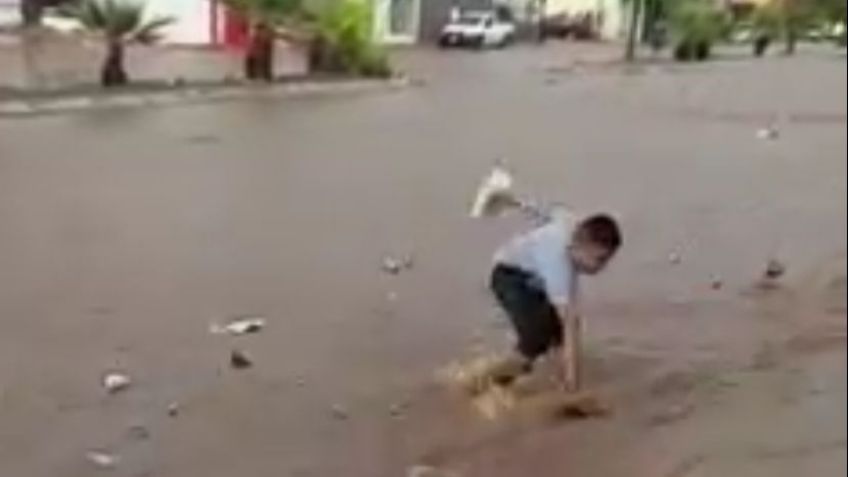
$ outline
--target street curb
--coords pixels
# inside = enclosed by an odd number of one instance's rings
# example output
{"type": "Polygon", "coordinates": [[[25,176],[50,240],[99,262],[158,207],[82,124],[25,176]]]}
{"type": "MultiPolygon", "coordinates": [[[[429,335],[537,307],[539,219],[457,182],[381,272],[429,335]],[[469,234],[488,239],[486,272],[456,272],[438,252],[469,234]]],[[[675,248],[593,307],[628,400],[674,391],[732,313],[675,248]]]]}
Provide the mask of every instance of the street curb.
{"type": "Polygon", "coordinates": [[[90,94],[49,98],[35,98],[0,100],[0,118],[15,118],[55,114],[61,114],[103,109],[109,109],[170,106],[232,100],[257,97],[295,97],[319,94],[329,94],[361,92],[403,88],[412,84],[408,77],[396,77],[388,79],[351,79],[328,81],[299,81],[282,84],[259,85],[239,84],[230,86],[208,87],[188,87],[163,91],[157,91],[99,94],[90,94]]]}

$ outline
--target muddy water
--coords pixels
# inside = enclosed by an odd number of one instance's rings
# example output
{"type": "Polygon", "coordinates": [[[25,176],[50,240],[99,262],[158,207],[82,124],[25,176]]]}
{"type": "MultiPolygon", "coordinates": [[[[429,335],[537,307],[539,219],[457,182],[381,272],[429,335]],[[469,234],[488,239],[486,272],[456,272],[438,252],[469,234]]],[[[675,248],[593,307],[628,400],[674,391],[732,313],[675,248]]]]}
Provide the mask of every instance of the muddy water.
{"type": "Polygon", "coordinates": [[[829,425],[841,421],[832,403],[845,400],[844,341],[844,299],[846,207],[845,60],[818,53],[792,60],[724,63],[682,71],[648,70],[638,75],[601,71],[551,77],[544,68],[568,59],[567,50],[517,50],[478,55],[414,53],[403,59],[427,84],[399,92],[279,101],[259,100],[171,109],[127,110],[0,123],[0,475],[91,475],[84,451],[100,447],[122,454],[115,475],[238,475],[393,476],[422,460],[476,475],[557,475],[574,467],[588,475],[725,475],[763,459],[800,465],[844,465],[844,430],[829,425]],[[492,161],[506,156],[529,191],[585,209],[610,209],[623,219],[626,247],[609,272],[585,284],[591,380],[619,398],[615,418],[565,427],[492,426],[480,423],[429,383],[432,369],[479,343],[502,345],[503,326],[483,289],[491,249],[520,223],[471,223],[465,217],[469,193],[492,161]],[[208,322],[242,314],[263,315],[269,326],[257,335],[231,339],[207,334],[208,322]],[[744,293],[773,253],[789,264],[785,288],[761,297],[744,293]],[[801,390],[800,405],[789,409],[769,390],[807,379],[831,383],[811,399],[801,390]],[[102,371],[124,368],[136,379],[130,392],[106,398],[98,384],[102,371]],[[753,431],[764,422],[804,424],[799,442],[770,442],[753,431]],[[383,255],[413,253],[415,267],[394,277],[379,271],[383,255]],[[805,333],[825,342],[820,353],[783,351],[794,336],[805,333]],[[228,357],[233,347],[247,351],[256,364],[250,370],[229,370],[228,357]],[[769,345],[778,350],[766,370],[749,375],[750,359],[769,345]],[[755,131],[774,117],[781,121],[778,141],[757,141],[755,131]],[[733,424],[745,441],[737,445],[709,439],[733,424]],[[128,438],[127,429],[140,421],[151,430],[148,441],[128,438]],[[747,421],[733,418],[760,404],[764,410],[747,421]],[[832,119],[791,122],[790,113],[832,119]],[[174,400],[182,406],[176,419],[165,412],[174,400]],[[710,289],[712,276],[722,277],[722,289],[710,289]],[[679,266],[668,263],[671,251],[683,257],[679,266]]]}

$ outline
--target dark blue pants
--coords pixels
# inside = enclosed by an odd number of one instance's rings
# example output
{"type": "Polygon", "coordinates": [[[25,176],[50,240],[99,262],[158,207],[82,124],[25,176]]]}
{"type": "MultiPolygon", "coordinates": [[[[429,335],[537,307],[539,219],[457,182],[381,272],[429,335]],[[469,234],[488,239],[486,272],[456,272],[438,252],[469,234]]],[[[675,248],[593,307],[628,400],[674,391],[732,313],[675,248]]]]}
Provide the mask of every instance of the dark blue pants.
{"type": "Polygon", "coordinates": [[[555,307],[551,304],[545,292],[537,286],[538,281],[529,272],[507,265],[499,264],[494,267],[491,276],[490,287],[500,305],[508,315],[517,337],[517,351],[531,361],[554,347],[562,346],[563,329],[555,307]]]}

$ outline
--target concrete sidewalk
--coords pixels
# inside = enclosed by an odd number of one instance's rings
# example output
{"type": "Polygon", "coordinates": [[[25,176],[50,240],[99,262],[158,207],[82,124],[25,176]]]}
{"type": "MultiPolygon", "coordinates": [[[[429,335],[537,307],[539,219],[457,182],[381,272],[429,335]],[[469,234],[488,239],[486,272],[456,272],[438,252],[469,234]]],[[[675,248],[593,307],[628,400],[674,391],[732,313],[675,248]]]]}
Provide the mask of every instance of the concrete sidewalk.
{"type": "MultiPolygon", "coordinates": [[[[17,89],[54,90],[96,83],[102,55],[102,46],[94,40],[47,33],[39,35],[34,41],[25,41],[20,34],[0,34],[0,91],[17,89]]],[[[133,45],[128,50],[126,67],[132,79],[141,81],[182,79],[200,81],[219,80],[226,77],[241,77],[241,52],[230,50],[194,47],[152,46],[133,45]]],[[[281,75],[297,75],[305,73],[307,68],[305,56],[300,49],[280,42],[277,49],[276,71],[281,75]]]]}

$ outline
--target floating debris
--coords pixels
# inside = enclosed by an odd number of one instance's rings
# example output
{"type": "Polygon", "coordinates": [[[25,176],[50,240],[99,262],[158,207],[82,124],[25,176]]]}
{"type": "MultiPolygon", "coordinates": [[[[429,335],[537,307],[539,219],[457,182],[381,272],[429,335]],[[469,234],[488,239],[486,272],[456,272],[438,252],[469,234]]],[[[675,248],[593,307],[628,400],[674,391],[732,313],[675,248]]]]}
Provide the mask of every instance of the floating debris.
{"type": "Polygon", "coordinates": [[[117,466],[120,460],[120,457],[114,454],[98,450],[87,451],[85,455],[87,460],[96,466],[102,469],[111,469],[117,466]]]}
{"type": "Polygon", "coordinates": [[[668,255],[668,262],[674,265],[680,264],[682,260],[680,254],[676,252],[673,252],[668,255]]]}
{"type": "Polygon", "coordinates": [[[244,369],[249,368],[253,366],[253,362],[243,351],[237,350],[232,350],[230,356],[230,366],[234,369],[244,369]]]}
{"type": "Polygon", "coordinates": [[[401,271],[411,269],[413,266],[413,260],[411,256],[407,256],[398,258],[398,257],[387,256],[382,259],[381,268],[384,272],[394,275],[398,275],[401,271]]]}
{"type": "Polygon", "coordinates": [[[397,402],[389,406],[389,413],[391,417],[396,418],[401,418],[406,412],[409,407],[409,402],[397,402]]]}
{"type": "Polygon", "coordinates": [[[266,324],[266,320],[261,317],[245,317],[237,319],[225,324],[217,323],[210,324],[209,332],[213,334],[222,334],[239,335],[256,333],[262,330],[266,324]]]}
{"type": "Polygon", "coordinates": [[[127,389],[132,383],[131,378],[126,374],[118,372],[111,372],[104,375],[102,381],[102,385],[111,395],[127,389]]]}
{"type": "Polygon", "coordinates": [[[204,144],[215,143],[220,142],[220,138],[213,134],[206,134],[201,133],[192,135],[186,137],[187,142],[194,144],[204,144]]]}
{"type": "Polygon", "coordinates": [[[181,405],[177,402],[172,402],[168,404],[166,411],[168,416],[173,417],[174,417],[178,416],[181,410],[181,405]]]}
{"type": "Polygon", "coordinates": [[[473,218],[478,218],[486,216],[496,215],[504,209],[506,205],[515,201],[512,196],[513,178],[509,171],[504,167],[500,165],[496,165],[480,184],[476,191],[469,215],[473,218]]]}
{"type": "Polygon", "coordinates": [[[150,437],[150,432],[148,428],[142,424],[135,424],[130,426],[127,432],[128,437],[135,440],[148,440],[150,437]]]}
{"type": "Polygon", "coordinates": [[[427,465],[415,465],[407,468],[406,475],[405,477],[458,477],[457,472],[448,471],[427,465]]]}
{"type": "Polygon", "coordinates": [[[680,404],[676,404],[669,407],[649,416],[648,422],[650,426],[655,427],[664,426],[688,418],[695,410],[695,406],[690,403],[684,403],[680,404]]]}
{"type": "Polygon", "coordinates": [[[407,77],[402,80],[408,85],[415,87],[422,87],[428,85],[428,80],[424,78],[420,77],[407,77]]]}
{"type": "Polygon", "coordinates": [[[347,420],[349,417],[349,412],[345,407],[340,404],[335,404],[331,406],[331,416],[337,420],[347,420]]]}
{"type": "Polygon", "coordinates": [[[766,268],[763,275],[765,279],[772,280],[776,280],[783,276],[786,271],[786,266],[781,262],[776,259],[770,259],[767,264],[766,268]]]}
{"type": "Polygon", "coordinates": [[[756,135],[757,138],[763,140],[772,140],[777,139],[779,135],[779,131],[773,126],[768,126],[757,130],[756,135]]]}
{"type": "Polygon", "coordinates": [[[710,287],[714,290],[720,290],[723,286],[724,285],[723,281],[720,277],[714,276],[713,278],[712,276],[710,283],[710,287]]]}

